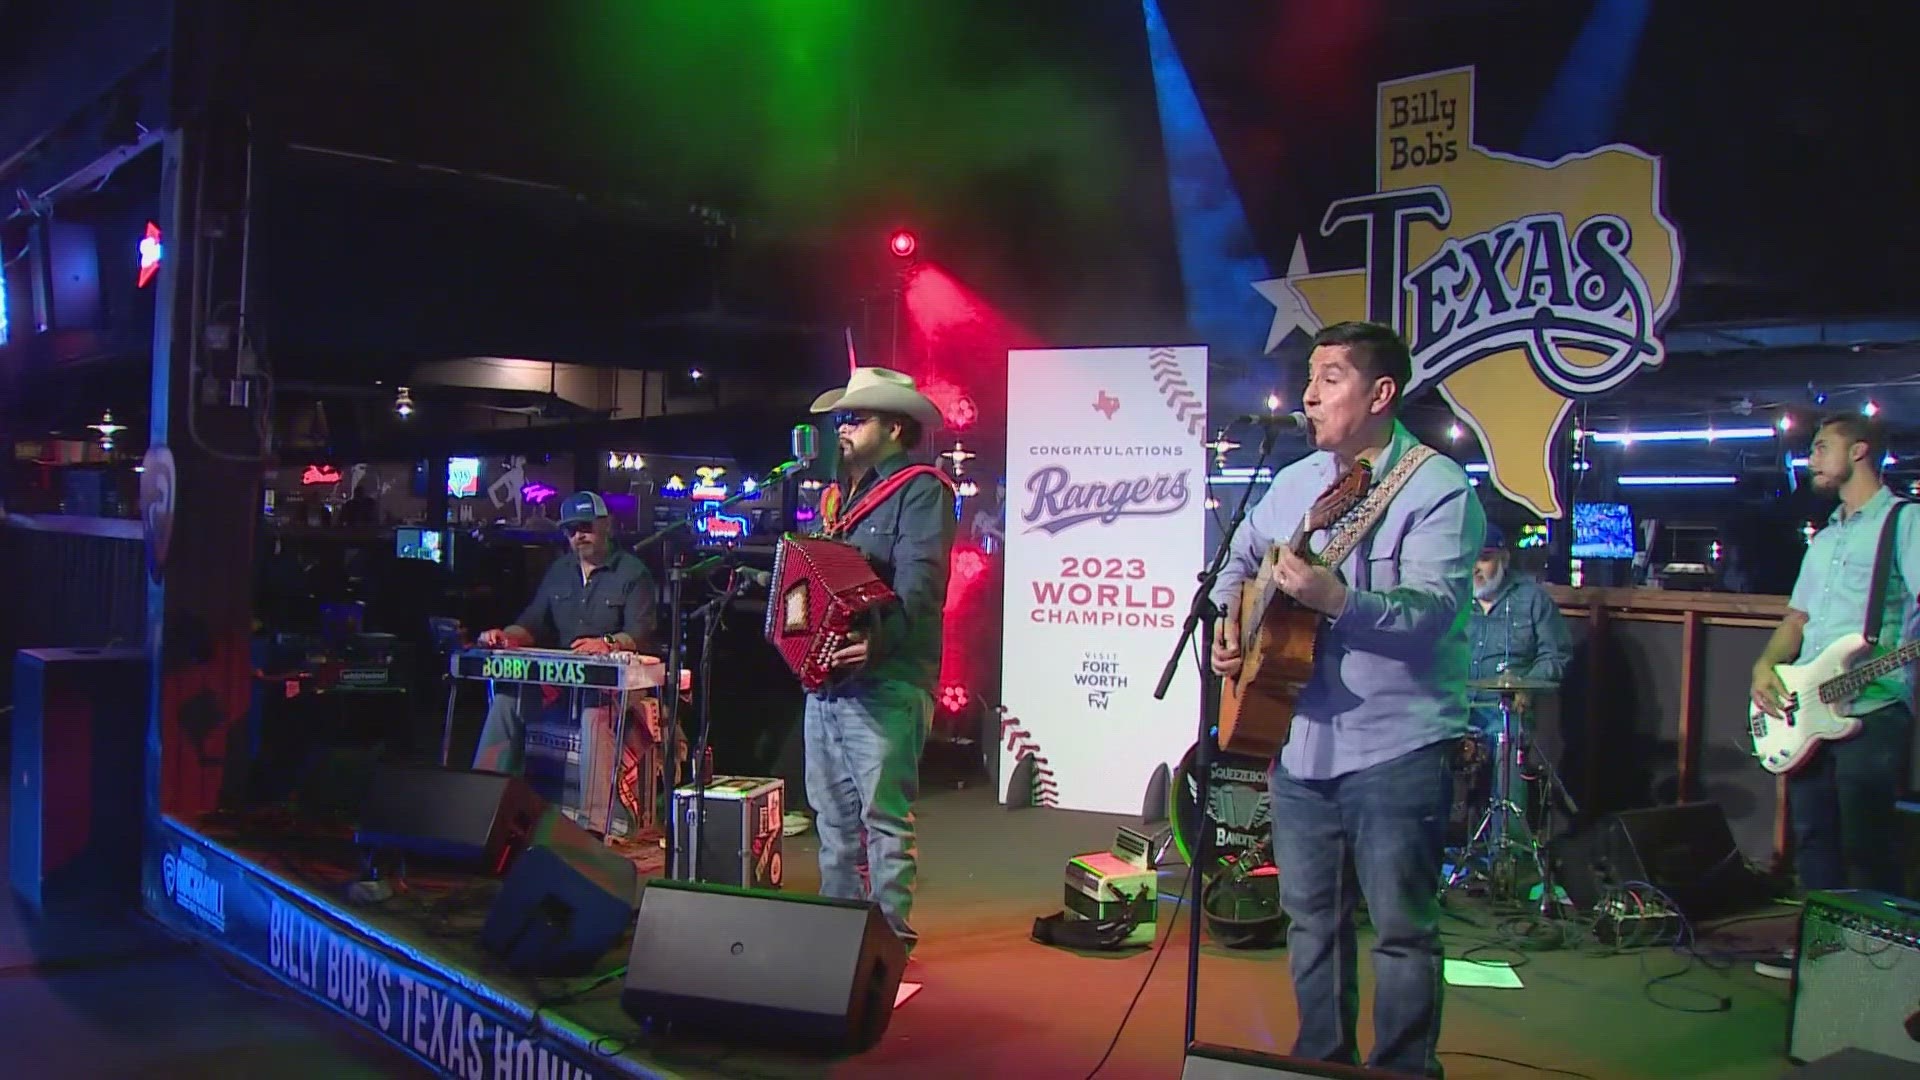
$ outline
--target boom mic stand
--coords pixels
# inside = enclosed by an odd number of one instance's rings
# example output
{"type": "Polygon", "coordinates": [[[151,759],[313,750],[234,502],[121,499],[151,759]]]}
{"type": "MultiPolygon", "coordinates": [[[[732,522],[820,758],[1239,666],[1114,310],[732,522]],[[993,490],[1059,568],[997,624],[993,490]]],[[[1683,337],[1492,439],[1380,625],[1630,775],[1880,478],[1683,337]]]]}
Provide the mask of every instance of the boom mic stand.
{"type": "MultiPolygon", "coordinates": [[[[662,712],[662,739],[666,745],[662,773],[668,820],[665,841],[665,863],[669,877],[675,864],[676,842],[672,813],[674,793],[680,784],[677,739],[680,733],[680,706],[679,677],[684,657],[682,638],[687,614],[684,610],[684,585],[687,580],[702,576],[727,560],[724,554],[716,554],[689,566],[676,566],[668,559],[669,633],[666,682],[668,687],[662,712]]],[[[670,523],[636,544],[632,550],[638,554],[691,525],[691,517],[670,523]]],[[[797,457],[774,468],[761,487],[783,480],[807,468],[813,459],[797,457]]],[[[704,803],[705,776],[698,758],[691,763],[696,788],[695,801],[704,803]]],[[[743,488],[712,506],[713,513],[744,500],[749,492],[743,488]]],[[[697,864],[699,849],[696,843],[692,859],[697,864]]],[[[615,761],[624,750],[624,746],[615,748],[615,761]]]]}
{"type": "MultiPolygon", "coordinates": [[[[1219,704],[1219,682],[1204,655],[1198,658],[1201,689],[1201,705],[1194,759],[1194,773],[1197,841],[1183,894],[1189,913],[1188,973],[1186,985],[1184,1047],[1191,1048],[1195,1043],[1203,894],[1202,869],[1212,854],[1212,832],[1207,823],[1210,776],[1213,759],[1214,726],[1219,704]]],[[[1221,615],[1210,595],[1231,553],[1233,541],[1246,515],[1253,487],[1250,476],[1228,525],[1205,570],[1198,575],[1198,584],[1178,639],[1166,663],[1152,697],[1163,701],[1183,656],[1197,629],[1205,628],[1203,649],[1210,649],[1216,619],[1221,615]]],[[[1277,440],[1278,428],[1270,425],[1265,428],[1253,477],[1266,465],[1277,440]]]]}

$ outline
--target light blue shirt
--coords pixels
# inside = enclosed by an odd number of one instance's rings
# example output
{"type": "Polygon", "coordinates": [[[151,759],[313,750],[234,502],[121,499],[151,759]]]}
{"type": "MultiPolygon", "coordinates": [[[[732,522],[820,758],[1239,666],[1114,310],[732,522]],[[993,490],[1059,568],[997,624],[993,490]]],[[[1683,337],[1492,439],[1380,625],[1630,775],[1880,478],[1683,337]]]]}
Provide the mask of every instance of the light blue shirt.
{"type": "MultiPolygon", "coordinates": [[[[1872,573],[1885,517],[1897,503],[1890,490],[1883,486],[1856,513],[1844,514],[1844,506],[1835,509],[1827,525],[1811,538],[1788,606],[1808,615],[1799,661],[1804,662],[1845,634],[1863,632],[1872,573]]],[[[1901,512],[1886,588],[1879,651],[1886,651],[1920,634],[1920,607],[1916,607],[1913,569],[1920,569],[1920,505],[1901,512]]],[[[1846,711],[1859,716],[1893,703],[1910,703],[1912,692],[1912,668],[1907,666],[1868,685],[1846,711]]]]}
{"type": "MultiPolygon", "coordinates": [[[[1467,727],[1468,624],[1473,566],[1485,538],[1485,514],[1460,464],[1436,454],[1415,470],[1372,529],[1336,570],[1349,587],[1344,611],[1321,628],[1313,675],[1298,699],[1291,735],[1279,758],[1287,773],[1303,779],[1329,779],[1379,764],[1436,742],[1464,734],[1467,727]]],[[[1271,546],[1288,542],[1314,502],[1338,475],[1330,452],[1317,452],[1281,470],[1242,526],[1212,597],[1220,606],[1237,604],[1240,584],[1256,575],[1263,556],[1271,546]]],[[[1399,422],[1373,474],[1377,484],[1418,440],[1399,422]]],[[[1323,529],[1309,538],[1312,551],[1323,550],[1329,537],[1323,529]]]]}

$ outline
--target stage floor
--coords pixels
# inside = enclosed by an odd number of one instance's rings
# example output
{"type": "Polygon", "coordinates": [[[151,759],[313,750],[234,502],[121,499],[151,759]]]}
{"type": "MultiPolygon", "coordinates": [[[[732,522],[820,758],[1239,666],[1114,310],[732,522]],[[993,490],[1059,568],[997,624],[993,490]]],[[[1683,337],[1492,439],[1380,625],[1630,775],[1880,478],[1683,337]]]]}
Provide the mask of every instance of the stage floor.
{"type": "MultiPolygon", "coordinates": [[[[1006,810],[985,787],[931,792],[920,807],[922,875],[915,921],[924,938],[906,978],[925,988],[896,1012],[881,1044],[858,1055],[784,1053],[705,1046],[649,1047],[619,1005],[619,979],[586,990],[593,979],[531,981],[510,976],[473,944],[497,881],[415,876],[413,893],[378,903],[348,904],[345,887],[358,874],[329,860],[330,845],[243,834],[206,822],[202,835],[409,947],[421,961],[451,970],[459,981],[528,1006],[555,999],[539,1015],[601,1037],[596,1049],[634,1075],[706,1077],[1085,1077],[1101,1057],[1154,959],[1152,951],[1080,956],[1030,942],[1031,920],[1061,908],[1064,862],[1074,854],[1107,848],[1123,818],[1045,809],[1006,810]]],[[[1771,1077],[1783,1072],[1788,986],[1753,974],[1749,958],[1790,942],[1795,909],[1782,907],[1701,929],[1700,959],[1662,947],[1604,956],[1599,945],[1518,954],[1489,946],[1514,929],[1477,900],[1453,900],[1444,927],[1449,957],[1513,961],[1522,989],[1448,988],[1441,1049],[1453,1080],[1534,1075],[1542,1068],[1605,1080],[1771,1077]]],[[[1198,1035],[1202,1041],[1273,1052],[1288,1050],[1296,1022],[1284,951],[1237,952],[1204,945],[1198,1035]]],[[[1180,1075],[1186,931],[1184,913],[1101,1077],[1169,1078],[1180,1075]]],[[[812,835],[786,839],[787,890],[812,892],[817,882],[812,835]]],[[[1162,872],[1161,936],[1175,915],[1185,867],[1176,863],[1162,872]]],[[[1362,1046],[1370,1045],[1370,982],[1362,933],[1362,1046]]],[[[627,960],[623,941],[599,970],[612,971],[627,960]]]]}

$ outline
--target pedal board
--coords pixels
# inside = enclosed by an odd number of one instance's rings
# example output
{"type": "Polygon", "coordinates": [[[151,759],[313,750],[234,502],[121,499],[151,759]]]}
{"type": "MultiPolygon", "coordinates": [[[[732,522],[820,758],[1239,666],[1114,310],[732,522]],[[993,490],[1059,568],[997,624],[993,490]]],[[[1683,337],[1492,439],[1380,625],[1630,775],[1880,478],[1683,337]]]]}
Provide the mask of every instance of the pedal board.
{"type": "Polygon", "coordinates": [[[1604,900],[1595,907],[1593,929],[1596,938],[1601,944],[1616,948],[1635,948],[1674,943],[1679,939],[1684,927],[1678,914],[1658,903],[1642,905],[1614,896],[1604,900]]]}

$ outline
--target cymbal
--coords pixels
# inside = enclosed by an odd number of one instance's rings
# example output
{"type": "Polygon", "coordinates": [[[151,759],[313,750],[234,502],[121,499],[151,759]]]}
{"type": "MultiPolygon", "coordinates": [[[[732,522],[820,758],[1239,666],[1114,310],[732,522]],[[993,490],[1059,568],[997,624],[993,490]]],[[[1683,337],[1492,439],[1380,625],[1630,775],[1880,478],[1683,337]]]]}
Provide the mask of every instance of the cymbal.
{"type": "Polygon", "coordinates": [[[1487,691],[1528,691],[1557,689],[1557,684],[1550,681],[1516,676],[1509,673],[1503,673],[1495,677],[1473,680],[1466,683],[1469,689],[1487,691]]]}

